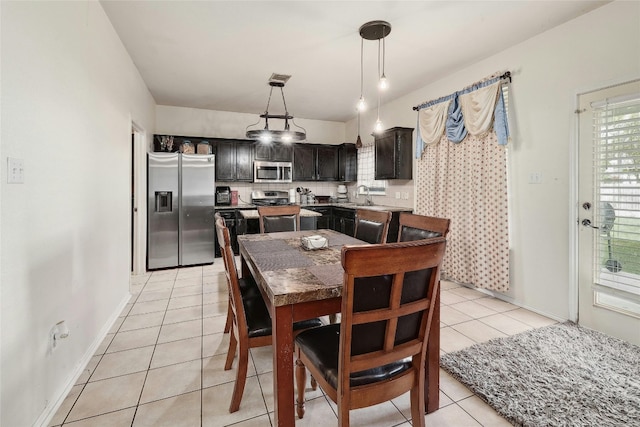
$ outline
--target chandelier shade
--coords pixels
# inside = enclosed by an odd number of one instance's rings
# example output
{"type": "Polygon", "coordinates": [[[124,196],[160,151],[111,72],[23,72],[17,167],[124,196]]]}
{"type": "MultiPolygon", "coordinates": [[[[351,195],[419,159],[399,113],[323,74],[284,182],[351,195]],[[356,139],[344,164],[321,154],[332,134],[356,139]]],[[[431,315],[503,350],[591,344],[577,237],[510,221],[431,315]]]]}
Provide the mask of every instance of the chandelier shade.
{"type": "Polygon", "coordinates": [[[246,132],[246,137],[250,139],[259,140],[263,142],[282,142],[287,143],[294,142],[298,142],[306,140],[306,130],[294,123],[294,117],[288,113],[283,89],[286,82],[290,76],[273,74],[269,81],[270,91],[266,109],[264,113],[260,115],[260,119],[264,119],[264,127],[256,129],[248,129],[259,124],[260,120],[256,123],[248,126],[246,132]],[[281,93],[285,110],[285,114],[269,114],[270,101],[274,88],[279,88],[281,93]],[[269,128],[269,119],[284,120],[284,127],[281,131],[269,128]],[[292,130],[290,123],[296,128],[300,130],[292,130]]]}

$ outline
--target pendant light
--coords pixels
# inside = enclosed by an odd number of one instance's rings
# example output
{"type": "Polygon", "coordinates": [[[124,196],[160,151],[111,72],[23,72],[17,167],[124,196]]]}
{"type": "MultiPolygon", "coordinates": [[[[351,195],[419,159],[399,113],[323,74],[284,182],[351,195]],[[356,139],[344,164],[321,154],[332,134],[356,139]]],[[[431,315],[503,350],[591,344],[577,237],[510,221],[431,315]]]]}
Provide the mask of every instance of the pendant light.
{"type": "Polygon", "coordinates": [[[377,104],[377,116],[374,128],[374,133],[380,133],[384,127],[380,118],[381,91],[388,89],[388,82],[385,73],[385,56],[386,52],[385,39],[391,30],[391,25],[385,21],[377,20],[368,22],[362,25],[359,30],[361,38],[361,54],[360,69],[361,90],[360,98],[358,102],[358,136],[356,144],[361,143],[360,132],[360,113],[363,111],[366,104],[363,95],[363,48],[364,40],[378,40],[378,51],[377,74],[378,81],[377,104]]]}
{"type": "Polygon", "coordinates": [[[271,88],[265,112],[259,116],[265,120],[265,126],[261,129],[255,129],[249,130],[249,128],[258,124],[260,120],[256,123],[247,127],[246,137],[250,139],[255,139],[265,143],[274,142],[282,142],[287,143],[304,141],[306,138],[306,130],[294,123],[293,116],[288,113],[286,102],[283,90],[285,84],[291,76],[273,73],[268,83],[271,88]],[[274,88],[279,88],[281,93],[285,111],[284,115],[270,114],[269,109],[272,93],[274,88]],[[269,119],[279,119],[285,121],[283,130],[274,130],[269,128],[269,119]],[[291,130],[289,120],[297,128],[302,131],[297,131],[291,130]]]}

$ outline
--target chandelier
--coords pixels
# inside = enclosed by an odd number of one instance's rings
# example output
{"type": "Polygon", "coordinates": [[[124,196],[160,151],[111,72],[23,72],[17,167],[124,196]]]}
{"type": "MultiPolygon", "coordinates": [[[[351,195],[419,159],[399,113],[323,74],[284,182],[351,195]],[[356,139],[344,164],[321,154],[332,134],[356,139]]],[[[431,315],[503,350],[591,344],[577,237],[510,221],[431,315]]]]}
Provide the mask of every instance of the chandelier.
{"type": "Polygon", "coordinates": [[[360,134],[360,115],[366,108],[366,103],[363,94],[363,52],[364,40],[378,40],[378,50],[377,73],[378,81],[377,104],[377,117],[373,132],[380,133],[384,127],[380,119],[380,108],[381,92],[388,88],[388,84],[385,73],[385,39],[391,31],[391,25],[385,21],[378,20],[365,23],[360,27],[359,32],[361,38],[360,61],[360,97],[357,104],[358,118],[358,135],[356,145],[359,149],[362,145],[360,134]]]}
{"type": "Polygon", "coordinates": [[[293,116],[288,113],[286,102],[283,90],[286,82],[292,76],[273,73],[268,83],[271,88],[269,94],[267,105],[264,113],[260,115],[260,119],[264,119],[265,123],[263,128],[249,130],[249,128],[259,124],[260,120],[254,124],[247,126],[246,138],[258,140],[265,142],[284,142],[286,143],[304,141],[306,138],[306,130],[294,123],[293,116]],[[281,93],[285,111],[285,114],[270,114],[269,109],[271,98],[274,88],[279,88],[281,93]],[[275,119],[284,120],[284,130],[269,129],[269,119],[275,119]],[[292,130],[289,121],[294,127],[302,131],[292,130]]]}

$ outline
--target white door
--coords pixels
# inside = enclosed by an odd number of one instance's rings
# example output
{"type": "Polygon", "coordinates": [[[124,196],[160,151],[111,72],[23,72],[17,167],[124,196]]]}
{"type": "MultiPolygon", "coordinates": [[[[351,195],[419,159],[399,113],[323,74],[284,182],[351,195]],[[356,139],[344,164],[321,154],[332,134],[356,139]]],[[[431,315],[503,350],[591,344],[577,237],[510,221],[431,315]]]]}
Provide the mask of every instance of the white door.
{"type": "Polygon", "coordinates": [[[588,93],[579,96],[578,219],[578,324],[599,331],[640,345],[640,80],[630,83],[588,93]]]}

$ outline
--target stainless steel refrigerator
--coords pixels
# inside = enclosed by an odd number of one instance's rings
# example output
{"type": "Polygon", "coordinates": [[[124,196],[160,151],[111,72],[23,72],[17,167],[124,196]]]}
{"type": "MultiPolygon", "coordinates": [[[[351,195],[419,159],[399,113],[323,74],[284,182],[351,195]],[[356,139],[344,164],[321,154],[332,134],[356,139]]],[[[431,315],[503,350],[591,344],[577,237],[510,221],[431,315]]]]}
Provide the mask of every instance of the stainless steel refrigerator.
{"type": "Polygon", "coordinates": [[[204,155],[169,153],[148,153],[148,198],[147,269],[154,269],[210,263],[214,262],[215,234],[214,214],[215,194],[215,166],[214,155],[204,155]]]}

